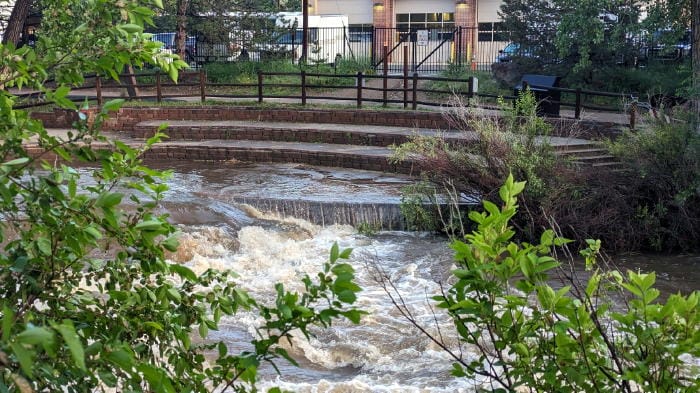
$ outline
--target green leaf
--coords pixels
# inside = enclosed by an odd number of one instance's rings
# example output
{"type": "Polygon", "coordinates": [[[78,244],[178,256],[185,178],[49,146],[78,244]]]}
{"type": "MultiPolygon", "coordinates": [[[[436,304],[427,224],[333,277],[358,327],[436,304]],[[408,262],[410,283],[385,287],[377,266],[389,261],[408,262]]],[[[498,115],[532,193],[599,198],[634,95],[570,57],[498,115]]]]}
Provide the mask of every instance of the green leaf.
{"type": "Polygon", "coordinates": [[[33,378],[33,367],[34,365],[32,353],[23,347],[23,345],[15,342],[10,345],[12,351],[20,364],[20,368],[21,368],[25,375],[27,375],[30,379],[33,378]]]}
{"type": "Polygon", "coordinates": [[[84,231],[87,234],[95,240],[98,240],[102,238],[102,234],[95,228],[91,226],[85,228],[84,231]]]}
{"type": "Polygon", "coordinates": [[[2,164],[4,166],[18,166],[26,163],[29,162],[30,159],[26,157],[21,157],[23,158],[19,158],[8,161],[2,164]]]}
{"type": "Polygon", "coordinates": [[[16,337],[17,342],[24,344],[35,345],[42,344],[51,345],[54,339],[53,333],[47,329],[42,327],[38,327],[30,326],[16,337]]]}
{"type": "Polygon", "coordinates": [[[156,231],[161,229],[163,225],[161,221],[153,219],[145,221],[143,221],[137,224],[136,224],[134,228],[139,230],[146,231],[156,231]]]}
{"type": "Polygon", "coordinates": [[[36,240],[36,244],[38,249],[43,255],[48,256],[52,254],[52,246],[50,240],[44,237],[41,237],[36,240]]]}
{"type": "Polygon", "coordinates": [[[178,248],[179,244],[178,240],[176,236],[171,236],[164,240],[161,244],[166,250],[172,252],[176,252],[178,248]]]}
{"type": "Polygon", "coordinates": [[[337,243],[337,242],[333,244],[330,251],[330,261],[331,263],[335,263],[337,260],[339,256],[339,247],[337,243]]]}
{"type": "Polygon", "coordinates": [[[14,319],[15,315],[14,311],[5,305],[3,307],[2,334],[2,341],[7,342],[11,336],[12,332],[12,328],[15,322],[14,319]]]}
{"type": "Polygon", "coordinates": [[[135,24],[124,24],[119,26],[119,28],[129,33],[137,33],[143,31],[143,27],[139,25],[135,24]]]}
{"type": "Polygon", "coordinates": [[[106,355],[107,360],[116,365],[120,368],[126,372],[131,372],[134,364],[134,358],[128,353],[122,349],[118,349],[118,350],[110,352],[106,355]]]}
{"type": "Polygon", "coordinates": [[[207,323],[201,322],[198,329],[199,334],[201,338],[206,338],[208,334],[208,328],[206,324],[207,323]]]}
{"type": "Polygon", "coordinates": [[[184,279],[188,280],[189,281],[196,282],[197,280],[197,276],[192,270],[185,266],[178,264],[170,264],[169,266],[171,271],[177,274],[184,279]]]}
{"type": "Polygon", "coordinates": [[[167,293],[168,293],[170,299],[178,303],[181,302],[181,296],[178,290],[175,288],[170,287],[170,288],[167,289],[167,293]]]}
{"type": "Polygon", "coordinates": [[[66,344],[77,367],[84,371],[86,371],[84,352],[82,345],[71,320],[64,320],[62,324],[55,327],[61,334],[66,344]]]}
{"type": "Polygon", "coordinates": [[[107,192],[100,195],[97,199],[95,203],[96,207],[110,208],[121,203],[124,195],[120,193],[111,193],[107,192]]]}
{"type": "Polygon", "coordinates": [[[114,99],[108,101],[103,104],[102,109],[103,113],[111,112],[115,111],[121,108],[125,101],[124,99],[114,99]]]}

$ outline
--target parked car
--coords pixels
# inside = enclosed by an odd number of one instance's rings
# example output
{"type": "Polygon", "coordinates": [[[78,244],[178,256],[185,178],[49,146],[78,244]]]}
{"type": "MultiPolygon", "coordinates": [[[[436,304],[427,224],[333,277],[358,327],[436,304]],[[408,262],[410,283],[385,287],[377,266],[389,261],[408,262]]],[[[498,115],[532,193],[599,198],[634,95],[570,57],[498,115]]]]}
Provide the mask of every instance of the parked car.
{"type": "Polygon", "coordinates": [[[533,53],[531,49],[527,48],[521,49],[520,44],[516,43],[509,43],[506,47],[498,52],[499,54],[496,58],[497,62],[512,62],[514,58],[521,57],[529,57],[533,58],[536,57],[533,53]]]}
{"type": "Polygon", "coordinates": [[[641,48],[643,58],[654,58],[662,60],[681,60],[690,57],[692,48],[691,31],[687,30],[678,39],[674,40],[673,37],[676,34],[671,30],[659,30],[652,34],[649,41],[641,48]]]}
{"type": "MultiPolygon", "coordinates": [[[[170,53],[177,53],[177,44],[175,40],[176,36],[176,32],[167,32],[165,33],[153,33],[151,37],[151,41],[155,41],[162,42],[163,44],[162,50],[167,51],[170,53]]],[[[187,36],[185,44],[185,60],[189,62],[194,61],[197,55],[197,38],[194,36],[187,36]]]]}

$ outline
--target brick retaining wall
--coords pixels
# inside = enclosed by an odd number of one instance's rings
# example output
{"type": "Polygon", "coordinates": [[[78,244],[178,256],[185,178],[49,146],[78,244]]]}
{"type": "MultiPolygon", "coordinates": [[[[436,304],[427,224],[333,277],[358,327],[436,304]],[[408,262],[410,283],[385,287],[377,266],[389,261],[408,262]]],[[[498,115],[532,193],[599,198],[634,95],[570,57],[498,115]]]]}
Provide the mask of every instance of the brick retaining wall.
{"type": "MultiPolygon", "coordinates": [[[[445,130],[454,128],[441,112],[418,112],[395,110],[342,109],[305,109],[217,106],[195,107],[182,106],[184,107],[154,107],[150,108],[134,107],[126,107],[111,115],[104,125],[104,130],[133,132],[136,124],[148,120],[232,120],[270,121],[304,123],[324,123],[369,125],[437,129],[445,130]]],[[[614,123],[552,118],[547,120],[555,127],[554,135],[597,139],[603,136],[615,136],[622,126],[614,123]]],[[[56,110],[48,113],[32,113],[33,117],[42,120],[47,127],[61,128],[68,127],[76,117],[72,111],[56,110]]],[[[97,112],[93,107],[90,112],[97,112]]]]}

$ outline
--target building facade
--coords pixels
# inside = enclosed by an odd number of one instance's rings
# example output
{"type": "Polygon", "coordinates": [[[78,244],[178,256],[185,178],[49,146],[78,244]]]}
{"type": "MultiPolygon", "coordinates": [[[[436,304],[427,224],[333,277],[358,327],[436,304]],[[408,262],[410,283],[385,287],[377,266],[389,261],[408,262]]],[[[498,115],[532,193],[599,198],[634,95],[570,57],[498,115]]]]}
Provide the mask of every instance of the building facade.
{"type": "MultiPolygon", "coordinates": [[[[491,63],[508,42],[507,35],[502,29],[498,13],[502,0],[309,0],[309,13],[318,15],[323,14],[342,14],[348,16],[350,41],[369,39],[374,40],[374,57],[382,56],[383,47],[394,48],[405,42],[407,46],[413,41],[418,41],[428,47],[424,50],[428,53],[434,48],[435,52],[446,52],[442,54],[436,53],[432,56],[448,56],[452,62],[456,58],[479,64],[491,63]],[[444,40],[452,40],[444,51],[444,40]]],[[[392,61],[400,61],[401,51],[396,50],[391,53],[392,61]]]]}

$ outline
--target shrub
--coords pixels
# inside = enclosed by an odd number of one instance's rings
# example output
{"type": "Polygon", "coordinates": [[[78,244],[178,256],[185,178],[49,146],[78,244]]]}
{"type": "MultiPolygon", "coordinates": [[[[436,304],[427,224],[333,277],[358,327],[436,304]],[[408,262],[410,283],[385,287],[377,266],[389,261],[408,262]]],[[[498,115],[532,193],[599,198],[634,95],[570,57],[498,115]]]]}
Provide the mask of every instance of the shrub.
{"type": "Polygon", "coordinates": [[[413,136],[409,142],[395,148],[392,160],[398,161],[413,157],[419,161],[421,168],[431,180],[439,184],[449,184],[461,192],[483,195],[487,197],[497,190],[502,178],[513,172],[533,184],[528,191],[528,198],[538,200],[548,193],[555,172],[558,168],[553,149],[546,138],[552,127],[536,114],[536,100],[530,92],[524,92],[518,97],[514,109],[501,102],[504,113],[502,119],[487,115],[474,108],[460,105],[448,115],[451,124],[456,128],[474,134],[467,135],[467,142],[462,144],[450,143],[442,136],[433,137],[413,136]]]}
{"type": "Polygon", "coordinates": [[[98,130],[110,111],[118,110],[122,100],[107,101],[91,120],[67,96],[72,85],[82,85],[84,72],[117,78],[123,66],[155,63],[175,80],[184,63],[157,51],[155,44],[140,34],[142,24],[151,20],[151,8],[160,0],[113,3],[46,1],[38,48],[0,46],[0,73],[7,88],[24,87],[44,93],[46,102],[77,113],[77,120],[63,138],[52,135],[25,111],[15,109],[16,98],[8,89],[0,90],[0,127],[3,137],[0,146],[0,282],[0,392],[90,392],[110,390],[128,392],[207,392],[217,389],[254,390],[257,370],[263,363],[290,357],[277,344],[298,334],[308,337],[312,326],[326,326],[341,317],[357,322],[361,312],[351,307],[358,291],[352,266],[341,262],[351,253],[334,245],[322,272],[303,279],[304,293],[290,292],[278,283],[273,304],[257,303],[235,284],[233,272],[208,270],[198,276],[184,265],[167,262],[164,252],[178,249],[176,228],[157,210],[168,188],[161,180],[167,175],[142,165],[143,154],[164,135],[160,132],[139,149],[102,136],[98,130]],[[206,340],[209,331],[217,329],[222,316],[235,314],[242,309],[257,312],[262,321],[248,351],[230,354],[225,342],[193,342],[195,334],[206,340]],[[89,26],[74,17],[82,14],[89,26]],[[86,167],[82,172],[71,165],[86,167]]]}
{"type": "Polygon", "coordinates": [[[672,295],[664,302],[659,302],[659,291],[653,288],[655,273],[621,272],[599,268],[597,260],[601,242],[590,240],[582,253],[591,277],[585,282],[551,255],[569,242],[551,230],[544,231],[536,244],[513,242],[515,233],[510,224],[518,209],[516,197],[524,190],[525,182],[514,182],[510,175],[499,192],[502,206],[484,200],[484,213],[471,212],[470,219],[479,226],[462,241],[452,242],[457,265],[451,285],[433,298],[452,319],[460,342],[478,351],[477,358],[468,358],[445,342],[442,334],[432,335],[414,319],[399,297],[392,296],[402,313],[454,359],[453,374],[458,377],[484,377],[494,392],[532,391],[537,392],[693,392],[700,390],[699,368],[689,358],[700,357],[700,292],[672,295]],[[551,286],[554,278],[565,286],[551,286]]]}
{"type": "Polygon", "coordinates": [[[646,246],[658,250],[671,248],[682,249],[696,249],[700,241],[700,136],[690,121],[682,122],[650,119],[651,124],[636,132],[629,131],[613,142],[609,143],[610,151],[624,163],[630,177],[628,202],[635,210],[634,219],[639,228],[637,235],[643,234],[646,246]]]}

